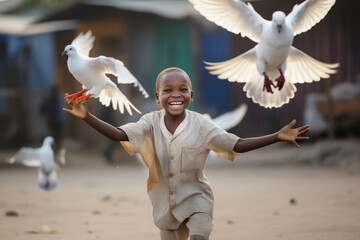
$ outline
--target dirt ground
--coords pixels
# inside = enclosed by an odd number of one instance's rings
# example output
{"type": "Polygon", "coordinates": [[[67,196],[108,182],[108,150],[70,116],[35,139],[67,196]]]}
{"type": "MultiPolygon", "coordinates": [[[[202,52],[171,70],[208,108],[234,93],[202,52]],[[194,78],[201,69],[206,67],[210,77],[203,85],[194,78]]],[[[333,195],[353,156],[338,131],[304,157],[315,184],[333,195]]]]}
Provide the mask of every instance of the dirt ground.
{"type": "MultiPolygon", "coordinates": [[[[271,148],[267,147],[254,153],[240,154],[234,163],[219,159],[209,162],[206,169],[206,174],[211,184],[215,196],[214,229],[210,239],[231,240],[360,240],[360,172],[333,166],[320,166],[312,164],[290,164],[282,159],[291,157],[294,150],[271,148]]],[[[137,240],[150,239],[159,239],[159,232],[152,220],[152,210],[146,191],[146,172],[143,166],[134,159],[118,160],[111,164],[105,162],[99,151],[89,153],[69,151],[67,156],[68,164],[58,171],[58,185],[52,192],[46,192],[37,187],[37,170],[16,165],[12,166],[0,165],[0,240],[34,240],[48,239],[61,240],[100,239],[104,240],[127,239],[137,240]],[[15,211],[19,216],[5,216],[8,211],[15,211]]]]}

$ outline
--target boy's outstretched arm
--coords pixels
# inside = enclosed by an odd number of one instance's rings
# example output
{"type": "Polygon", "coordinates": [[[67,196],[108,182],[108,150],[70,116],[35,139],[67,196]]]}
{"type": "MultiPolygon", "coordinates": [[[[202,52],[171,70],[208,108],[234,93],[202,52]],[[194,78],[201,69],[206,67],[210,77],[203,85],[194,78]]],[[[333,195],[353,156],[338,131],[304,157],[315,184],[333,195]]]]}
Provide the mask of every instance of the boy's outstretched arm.
{"type": "Polygon", "coordinates": [[[296,124],[296,120],[293,120],[291,123],[281,129],[279,132],[265,136],[255,138],[251,138],[239,139],[235,145],[233,151],[241,153],[253,150],[259,148],[281,141],[291,142],[294,146],[299,147],[296,141],[299,140],[306,140],[310,138],[301,136],[310,130],[309,125],[307,125],[297,128],[293,129],[292,127],[296,124]]]}
{"type": "Polygon", "coordinates": [[[83,103],[71,103],[68,105],[72,108],[71,109],[65,108],[62,110],[84,120],[86,122],[92,127],[105,136],[115,141],[128,141],[128,137],[124,131],[113,126],[99,119],[88,112],[86,107],[83,103]]]}

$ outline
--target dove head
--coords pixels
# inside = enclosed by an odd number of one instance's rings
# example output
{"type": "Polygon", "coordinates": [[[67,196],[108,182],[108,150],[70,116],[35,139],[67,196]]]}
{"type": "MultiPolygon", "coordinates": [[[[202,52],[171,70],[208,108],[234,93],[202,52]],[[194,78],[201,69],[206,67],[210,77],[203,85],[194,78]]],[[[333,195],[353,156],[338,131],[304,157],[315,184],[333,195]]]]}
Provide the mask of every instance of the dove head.
{"type": "Polygon", "coordinates": [[[73,55],[73,54],[77,53],[76,48],[72,45],[67,45],[62,53],[62,55],[66,55],[65,54],[69,56],[73,55]]]}
{"type": "Polygon", "coordinates": [[[53,145],[54,143],[55,142],[53,137],[49,136],[48,136],[44,139],[43,144],[46,145],[53,145]]]}
{"type": "Polygon", "coordinates": [[[285,19],[286,17],[285,13],[280,11],[277,11],[273,13],[272,17],[272,21],[276,28],[277,28],[278,32],[279,33],[280,33],[285,23],[285,19]]]}

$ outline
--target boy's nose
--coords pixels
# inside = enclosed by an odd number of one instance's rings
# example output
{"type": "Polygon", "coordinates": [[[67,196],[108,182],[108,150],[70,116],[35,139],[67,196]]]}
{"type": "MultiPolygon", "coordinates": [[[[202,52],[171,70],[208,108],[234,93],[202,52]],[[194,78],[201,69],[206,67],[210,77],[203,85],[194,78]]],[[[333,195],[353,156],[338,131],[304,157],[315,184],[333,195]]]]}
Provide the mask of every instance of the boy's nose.
{"type": "Polygon", "coordinates": [[[172,97],[176,98],[180,97],[180,93],[178,91],[174,91],[172,95],[172,97]]]}

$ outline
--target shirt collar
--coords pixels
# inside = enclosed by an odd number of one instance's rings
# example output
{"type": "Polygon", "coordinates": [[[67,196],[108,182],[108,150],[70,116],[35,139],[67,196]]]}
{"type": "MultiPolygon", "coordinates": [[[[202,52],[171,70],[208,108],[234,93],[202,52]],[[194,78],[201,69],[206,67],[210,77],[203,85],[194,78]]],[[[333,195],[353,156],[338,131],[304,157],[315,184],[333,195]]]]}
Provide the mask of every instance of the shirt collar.
{"type": "Polygon", "coordinates": [[[185,117],[184,119],[175,130],[174,134],[171,134],[171,133],[166,127],[164,119],[165,115],[165,110],[162,110],[161,115],[160,122],[160,126],[161,130],[164,135],[168,140],[169,141],[173,140],[175,138],[186,129],[188,123],[189,115],[188,111],[189,110],[185,109],[185,117]]]}

